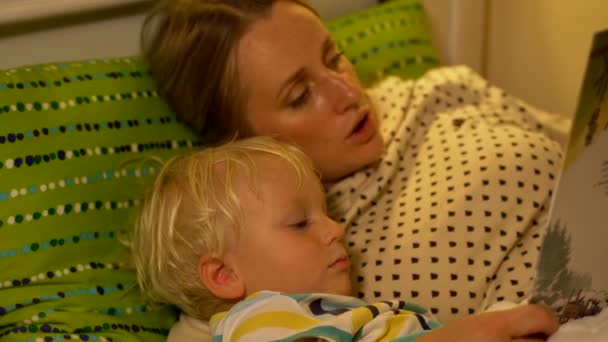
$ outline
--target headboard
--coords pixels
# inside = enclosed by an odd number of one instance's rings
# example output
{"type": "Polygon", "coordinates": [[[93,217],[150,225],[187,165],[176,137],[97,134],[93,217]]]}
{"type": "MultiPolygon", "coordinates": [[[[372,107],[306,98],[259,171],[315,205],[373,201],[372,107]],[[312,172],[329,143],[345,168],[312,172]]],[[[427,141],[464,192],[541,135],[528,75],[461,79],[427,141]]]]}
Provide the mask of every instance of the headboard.
{"type": "MultiPolygon", "coordinates": [[[[0,70],[28,64],[106,57],[135,55],[139,53],[139,29],[143,20],[143,14],[151,0],[2,0],[0,7],[0,53],[0,70]]],[[[457,0],[422,0],[430,19],[435,48],[439,51],[442,64],[454,64],[465,63],[481,71],[483,0],[469,0],[465,2],[457,0]]],[[[378,0],[311,0],[312,4],[318,9],[324,18],[330,18],[374,5],[378,0]]]]}

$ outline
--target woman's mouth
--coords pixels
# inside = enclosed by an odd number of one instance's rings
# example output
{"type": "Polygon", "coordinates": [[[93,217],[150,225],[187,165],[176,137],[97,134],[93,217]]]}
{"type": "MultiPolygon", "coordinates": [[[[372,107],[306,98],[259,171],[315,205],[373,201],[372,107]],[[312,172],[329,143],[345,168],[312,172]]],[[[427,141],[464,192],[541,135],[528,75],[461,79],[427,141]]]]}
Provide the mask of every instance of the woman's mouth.
{"type": "Polygon", "coordinates": [[[375,125],[368,111],[355,126],[350,134],[347,139],[349,142],[357,144],[364,143],[368,141],[374,136],[376,130],[375,125]]]}
{"type": "Polygon", "coordinates": [[[355,127],[353,131],[354,132],[350,135],[355,134],[361,130],[364,126],[368,119],[368,118],[367,114],[355,127]]]}

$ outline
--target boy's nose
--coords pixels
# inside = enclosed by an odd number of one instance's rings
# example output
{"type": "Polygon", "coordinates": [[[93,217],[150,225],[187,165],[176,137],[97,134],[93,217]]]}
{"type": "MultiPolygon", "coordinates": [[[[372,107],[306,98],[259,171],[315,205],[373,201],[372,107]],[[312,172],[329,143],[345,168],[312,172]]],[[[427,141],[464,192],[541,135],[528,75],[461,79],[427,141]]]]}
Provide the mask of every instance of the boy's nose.
{"type": "Polygon", "coordinates": [[[343,225],[339,223],[328,217],[326,217],[327,223],[325,231],[323,235],[325,243],[330,244],[336,241],[343,241],[345,234],[345,230],[343,225]]]}

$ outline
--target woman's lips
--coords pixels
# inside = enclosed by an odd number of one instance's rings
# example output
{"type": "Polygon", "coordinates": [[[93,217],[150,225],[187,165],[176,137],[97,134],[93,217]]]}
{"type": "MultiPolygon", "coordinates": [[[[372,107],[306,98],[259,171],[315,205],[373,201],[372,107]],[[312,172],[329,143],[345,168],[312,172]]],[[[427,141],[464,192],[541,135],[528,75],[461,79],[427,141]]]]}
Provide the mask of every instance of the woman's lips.
{"type": "Polygon", "coordinates": [[[350,135],[348,136],[347,141],[353,143],[358,144],[367,142],[371,138],[375,135],[376,131],[375,123],[373,121],[369,112],[367,112],[354,128],[350,135]]]}

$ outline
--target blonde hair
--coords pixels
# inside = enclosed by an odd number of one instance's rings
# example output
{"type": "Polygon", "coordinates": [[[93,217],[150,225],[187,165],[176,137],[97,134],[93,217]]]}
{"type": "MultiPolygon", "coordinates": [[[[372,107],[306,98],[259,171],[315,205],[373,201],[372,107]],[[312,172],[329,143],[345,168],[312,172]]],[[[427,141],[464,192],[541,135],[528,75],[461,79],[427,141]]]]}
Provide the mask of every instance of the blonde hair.
{"type": "Polygon", "coordinates": [[[232,229],[237,237],[243,224],[241,216],[241,203],[234,187],[234,177],[247,177],[252,191],[257,191],[255,155],[263,154],[282,159],[293,168],[299,180],[309,176],[318,179],[310,160],[305,154],[294,146],[265,137],[254,137],[175,157],[165,164],[146,195],[137,218],[132,239],[132,247],[139,286],[146,297],[153,302],[176,305],[189,315],[206,321],[225,304],[204,287],[199,277],[199,261],[202,256],[216,253],[221,255],[225,250],[225,232],[232,229]]]}
{"type": "Polygon", "coordinates": [[[273,5],[278,1],[288,1],[296,3],[318,14],[305,0],[158,0],[147,16],[142,29],[141,41],[143,53],[150,62],[154,75],[167,99],[179,117],[210,144],[220,143],[238,133],[247,137],[248,128],[243,126],[244,120],[239,116],[245,114],[245,93],[240,81],[235,59],[235,52],[239,42],[252,23],[269,15],[273,5]]]}

